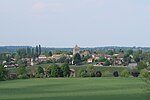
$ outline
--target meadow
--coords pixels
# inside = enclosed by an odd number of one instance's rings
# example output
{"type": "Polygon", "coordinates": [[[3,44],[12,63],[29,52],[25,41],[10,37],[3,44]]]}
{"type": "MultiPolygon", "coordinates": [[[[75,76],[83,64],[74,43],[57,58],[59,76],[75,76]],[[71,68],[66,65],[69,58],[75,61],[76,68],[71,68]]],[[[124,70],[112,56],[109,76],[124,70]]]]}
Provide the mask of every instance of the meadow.
{"type": "Polygon", "coordinates": [[[147,88],[147,84],[143,82],[140,78],[120,78],[122,77],[114,78],[103,77],[101,78],[56,78],[36,79],[17,80],[1,81],[0,84],[0,100],[150,100],[150,98],[149,93],[147,88]]]}

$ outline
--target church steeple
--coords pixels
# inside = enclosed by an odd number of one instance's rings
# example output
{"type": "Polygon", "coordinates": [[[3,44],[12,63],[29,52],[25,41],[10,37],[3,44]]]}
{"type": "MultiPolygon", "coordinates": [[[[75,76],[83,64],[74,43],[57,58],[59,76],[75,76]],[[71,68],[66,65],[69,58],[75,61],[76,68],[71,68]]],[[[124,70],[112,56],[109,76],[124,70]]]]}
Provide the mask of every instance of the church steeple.
{"type": "Polygon", "coordinates": [[[80,52],[80,47],[77,45],[76,44],[73,50],[73,55],[75,55],[75,54],[80,52]]]}

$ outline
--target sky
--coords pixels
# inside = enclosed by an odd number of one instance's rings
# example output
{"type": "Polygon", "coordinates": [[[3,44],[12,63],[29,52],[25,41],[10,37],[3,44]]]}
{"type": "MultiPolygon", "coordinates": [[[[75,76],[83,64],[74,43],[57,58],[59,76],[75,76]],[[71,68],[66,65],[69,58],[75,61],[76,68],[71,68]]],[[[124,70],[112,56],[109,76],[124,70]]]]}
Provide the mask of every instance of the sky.
{"type": "Polygon", "coordinates": [[[45,47],[74,47],[77,43],[81,47],[91,47],[114,46],[135,46],[150,47],[150,40],[149,42],[150,34],[150,0],[0,0],[0,46],[25,46],[29,45],[30,46],[34,46],[40,44],[45,47]]]}

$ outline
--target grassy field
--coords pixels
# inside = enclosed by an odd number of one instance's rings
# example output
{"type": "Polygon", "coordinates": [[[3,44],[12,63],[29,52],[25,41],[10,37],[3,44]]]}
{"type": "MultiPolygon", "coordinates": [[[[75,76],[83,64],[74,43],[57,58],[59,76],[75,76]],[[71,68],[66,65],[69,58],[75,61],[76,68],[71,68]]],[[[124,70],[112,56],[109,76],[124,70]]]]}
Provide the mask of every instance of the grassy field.
{"type": "Polygon", "coordinates": [[[34,79],[20,80],[16,80],[0,82],[0,100],[150,100],[150,97],[148,92],[146,88],[146,84],[138,78],[53,78],[55,79],[49,78],[51,79],[34,79]]]}

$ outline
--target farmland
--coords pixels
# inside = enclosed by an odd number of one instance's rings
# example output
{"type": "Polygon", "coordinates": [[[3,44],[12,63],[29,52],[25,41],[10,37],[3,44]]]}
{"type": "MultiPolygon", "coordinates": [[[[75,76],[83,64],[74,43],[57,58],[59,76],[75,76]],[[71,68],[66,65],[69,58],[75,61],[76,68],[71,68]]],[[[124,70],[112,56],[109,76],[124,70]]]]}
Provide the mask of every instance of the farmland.
{"type": "Polygon", "coordinates": [[[139,78],[120,78],[122,77],[114,78],[108,78],[104,77],[102,78],[57,78],[37,79],[18,80],[6,81],[0,82],[0,100],[148,100],[150,99],[148,90],[146,86],[148,86],[139,78]]]}

